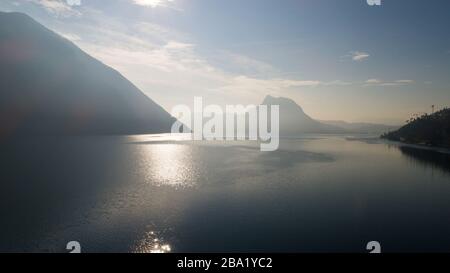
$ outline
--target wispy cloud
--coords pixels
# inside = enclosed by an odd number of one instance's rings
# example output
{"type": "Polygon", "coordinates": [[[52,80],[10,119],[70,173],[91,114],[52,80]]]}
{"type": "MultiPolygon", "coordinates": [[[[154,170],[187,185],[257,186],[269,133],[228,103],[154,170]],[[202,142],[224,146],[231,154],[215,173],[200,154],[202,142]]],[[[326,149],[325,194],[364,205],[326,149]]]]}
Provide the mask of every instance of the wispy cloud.
{"type": "Polygon", "coordinates": [[[339,80],[334,80],[336,81],[324,82],[323,81],[322,85],[329,86],[346,86],[353,85],[353,83],[351,82],[339,80]]]}
{"type": "Polygon", "coordinates": [[[366,60],[370,57],[370,54],[366,52],[359,51],[355,51],[350,53],[351,59],[358,62],[366,60]]]}
{"type": "Polygon", "coordinates": [[[341,61],[350,61],[359,62],[366,61],[370,56],[370,54],[364,51],[350,51],[349,53],[340,57],[341,61]]]}
{"type": "Polygon", "coordinates": [[[175,1],[173,0],[133,0],[134,4],[155,8],[159,6],[167,6],[169,3],[175,1]]]}
{"type": "Polygon", "coordinates": [[[412,80],[398,80],[394,83],[403,84],[411,84],[415,82],[412,80]]]}
{"type": "Polygon", "coordinates": [[[45,10],[54,15],[60,17],[64,17],[79,16],[82,14],[75,8],[81,5],[81,0],[27,0],[27,1],[40,6],[44,8],[45,10]]]}
{"type": "Polygon", "coordinates": [[[413,84],[416,82],[413,80],[401,80],[389,81],[385,81],[378,79],[370,79],[366,81],[363,86],[367,87],[380,86],[401,86],[413,84]]]}
{"type": "Polygon", "coordinates": [[[233,52],[221,50],[218,50],[210,59],[212,63],[219,66],[230,67],[234,68],[234,72],[249,76],[255,75],[260,77],[262,76],[279,75],[280,71],[272,65],[264,61],[255,59],[251,57],[233,52]]]}
{"type": "Polygon", "coordinates": [[[381,80],[377,79],[370,79],[366,81],[366,84],[380,84],[381,82],[381,80]]]}
{"type": "Polygon", "coordinates": [[[81,4],[81,0],[66,0],[67,4],[71,6],[80,6],[81,4]]]}
{"type": "Polygon", "coordinates": [[[60,33],[58,34],[69,40],[73,42],[80,41],[81,39],[81,37],[75,34],[71,33],[60,33]]]}

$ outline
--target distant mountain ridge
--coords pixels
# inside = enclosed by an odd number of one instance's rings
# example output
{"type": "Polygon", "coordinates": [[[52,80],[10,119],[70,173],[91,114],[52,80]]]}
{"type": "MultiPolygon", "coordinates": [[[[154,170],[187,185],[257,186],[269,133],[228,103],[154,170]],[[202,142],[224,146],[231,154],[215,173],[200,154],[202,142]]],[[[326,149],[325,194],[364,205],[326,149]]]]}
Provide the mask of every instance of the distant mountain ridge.
{"type": "Polygon", "coordinates": [[[74,44],[43,26],[25,14],[0,12],[0,124],[0,135],[5,134],[129,134],[169,132],[175,119],[118,72],[85,53],[74,44]]]}
{"type": "Polygon", "coordinates": [[[392,126],[380,124],[364,123],[353,123],[342,121],[331,121],[315,120],[304,112],[301,106],[291,99],[280,97],[266,96],[261,104],[266,105],[280,105],[280,133],[284,136],[295,136],[299,134],[309,133],[332,134],[360,133],[365,134],[380,134],[391,131],[398,128],[397,126],[392,126]]]}
{"type": "Polygon", "coordinates": [[[296,102],[291,99],[282,97],[275,97],[267,95],[261,104],[269,106],[272,105],[279,105],[280,117],[280,134],[283,136],[295,136],[299,134],[310,133],[345,133],[346,130],[335,126],[319,122],[320,121],[315,120],[306,114],[300,106],[296,102]]]}
{"type": "Polygon", "coordinates": [[[379,134],[388,132],[399,128],[399,126],[395,126],[380,124],[369,123],[355,122],[356,123],[337,120],[333,120],[329,121],[321,120],[321,122],[327,124],[342,128],[343,129],[347,130],[350,132],[360,133],[375,134],[379,134]]]}
{"type": "Polygon", "coordinates": [[[392,126],[380,124],[364,123],[353,123],[342,121],[330,121],[316,120],[305,113],[301,106],[291,99],[282,97],[275,97],[268,95],[263,99],[262,105],[279,105],[280,109],[280,134],[283,136],[294,136],[307,133],[334,134],[360,133],[365,134],[380,134],[394,130],[398,128],[398,126],[392,126]]]}

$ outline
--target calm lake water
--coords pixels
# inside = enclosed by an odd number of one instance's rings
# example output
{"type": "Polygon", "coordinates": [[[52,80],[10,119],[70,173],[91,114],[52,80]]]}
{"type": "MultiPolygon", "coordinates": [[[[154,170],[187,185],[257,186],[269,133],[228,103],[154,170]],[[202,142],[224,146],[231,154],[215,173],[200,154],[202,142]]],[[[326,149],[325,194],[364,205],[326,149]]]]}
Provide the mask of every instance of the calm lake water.
{"type": "Polygon", "coordinates": [[[195,143],[164,135],[153,136],[40,138],[3,141],[0,145],[0,220],[0,252],[67,252],[65,248],[68,241],[80,241],[83,252],[144,252],[161,251],[184,252],[256,252],[260,251],[279,252],[365,252],[366,243],[373,240],[380,241],[383,252],[412,251],[450,251],[450,158],[448,154],[389,143],[374,139],[347,138],[343,136],[311,136],[300,139],[282,140],[278,152],[260,152],[258,142],[221,142],[195,143]]]}

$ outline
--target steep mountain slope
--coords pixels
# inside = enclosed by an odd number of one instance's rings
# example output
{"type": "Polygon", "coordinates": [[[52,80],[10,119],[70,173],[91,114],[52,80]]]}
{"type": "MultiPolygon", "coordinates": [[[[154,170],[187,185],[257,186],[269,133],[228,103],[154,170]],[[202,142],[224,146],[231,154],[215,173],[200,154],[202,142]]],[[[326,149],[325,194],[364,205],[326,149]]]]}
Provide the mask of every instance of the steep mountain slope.
{"type": "Polygon", "coordinates": [[[169,132],[174,119],[162,108],[145,95],[136,87],[119,73],[83,52],[77,46],[41,25],[26,15],[18,13],[0,13],[0,134],[125,134],[169,132]]]}

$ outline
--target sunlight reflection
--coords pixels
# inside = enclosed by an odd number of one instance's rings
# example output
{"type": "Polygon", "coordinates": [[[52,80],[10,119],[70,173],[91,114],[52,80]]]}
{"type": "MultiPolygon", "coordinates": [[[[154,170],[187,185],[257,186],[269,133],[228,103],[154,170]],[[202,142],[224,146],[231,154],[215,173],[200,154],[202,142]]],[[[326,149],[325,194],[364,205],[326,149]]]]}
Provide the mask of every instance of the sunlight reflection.
{"type": "Polygon", "coordinates": [[[166,253],[171,252],[171,247],[168,243],[164,243],[162,239],[158,238],[157,234],[153,231],[148,231],[145,235],[143,239],[139,242],[133,250],[132,252],[137,253],[166,253]]]}
{"type": "Polygon", "coordinates": [[[142,145],[142,160],[141,164],[143,164],[145,178],[150,183],[160,186],[167,185],[175,187],[188,187],[193,186],[194,182],[195,169],[194,168],[194,163],[192,159],[192,147],[180,144],[148,144],[146,145],[142,145]]]}
{"type": "Polygon", "coordinates": [[[148,143],[153,142],[157,142],[178,141],[188,141],[192,140],[192,134],[188,133],[166,133],[164,134],[159,134],[137,135],[132,135],[128,136],[129,140],[133,142],[148,143]]]}

